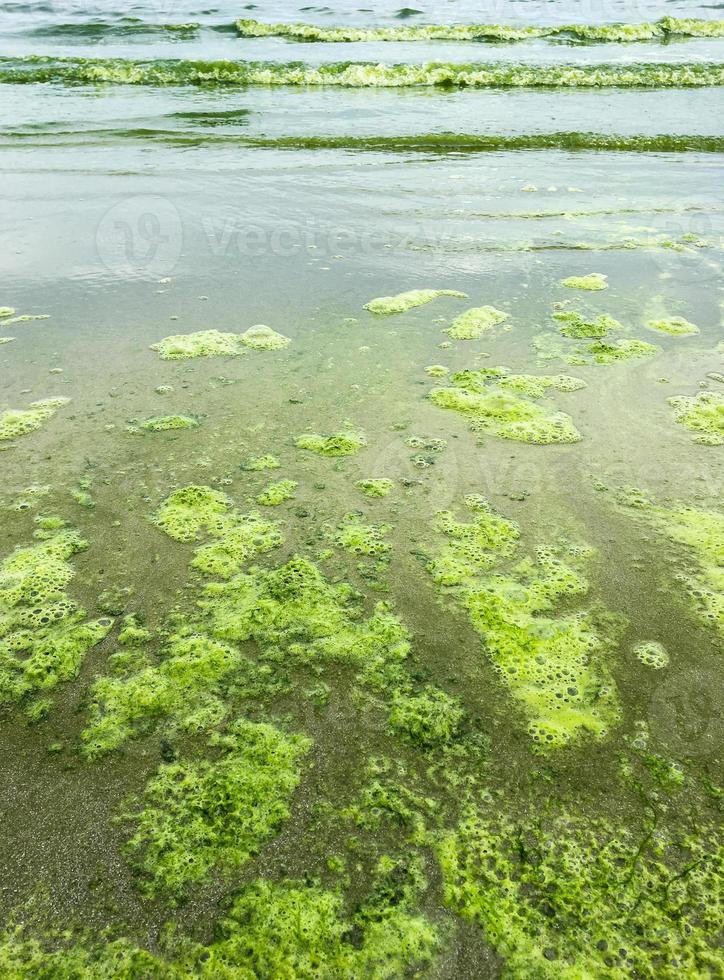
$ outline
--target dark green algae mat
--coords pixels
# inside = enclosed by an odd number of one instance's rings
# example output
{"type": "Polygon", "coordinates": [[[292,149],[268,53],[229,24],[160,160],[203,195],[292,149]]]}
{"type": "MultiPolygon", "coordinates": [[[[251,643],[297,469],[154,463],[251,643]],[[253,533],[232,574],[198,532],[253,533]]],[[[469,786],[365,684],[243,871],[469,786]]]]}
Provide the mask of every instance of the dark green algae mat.
{"type": "Polygon", "coordinates": [[[705,8],[611,15],[625,24],[583,24],[573,7],[546,22],[506,6],[493,29],[463,4],[447,26],[434,11],[308,12],[276,3],[263,24],[226,5],[211,15],[180,6],[174,25],[149,7],[137,21],[103,10],[0,8],[7,112],[0,135],[3,206],[0,330],[0,679],[2,854],[0,975],[21,978],[713,977],[722,975],[721,668],[724,599],[721,115],[715,47],[721,32],[705,8]],[[376,90],[380,75],[341,69],[364,86],[308,85],[344,59],[388,63],[378,49],[404,42],[408,87],[376,90]],[[439,41],[435,62],[497,65],[492,89],[436,91],[417,49],[439,41]],[[213,60],[243,64],[209,82],[188,65],[208,43],[213,60]],[[266,84],[291,63],[304,85],[266,84]],[[524,84],[505,91],[499,81],[525,61],[524,84]],[[272,60],[265,77],[248,78],[248,63],[272,60]],[[612,73],[649,82],[609,89],[612,73]]]}

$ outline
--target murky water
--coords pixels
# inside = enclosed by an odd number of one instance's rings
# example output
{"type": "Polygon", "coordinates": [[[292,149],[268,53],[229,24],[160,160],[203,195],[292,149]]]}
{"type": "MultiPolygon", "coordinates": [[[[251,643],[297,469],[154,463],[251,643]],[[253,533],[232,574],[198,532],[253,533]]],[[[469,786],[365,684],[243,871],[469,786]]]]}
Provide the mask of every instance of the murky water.
{"type": "Polygon", "coordinates": [[[422,23],[580,24],[719,16],[710,5],[498,3],[484,18],[472,4],[417,4],[405,17],[383,9],[298,8],[284,1],[260,9],[157,2],[118,12],[76,4],[1,4],[0,127],[2,297],[0,345],[1,412],[64,398],[34,430],[0,441],[0,695],[2,699],[2,973],[12,976],[534,976],[715,975],[723,967],[715,912],[722,872],[714,848],[721,796],[721,634],[723,357],[721,87],[403,87],[399,88],[204,84],[88,84],[85,78],[24,82],[31,58],[186,59],[321,63],[720,66],[724,38],[684,37],[630,44],[431,42],[313,43],[236,37],[235,18],[364,27],[422,23]],[[218,576],[190,566],[197,549],[231,532],[203,522],[185,542],[163,532],[157,515],[170,494],[193,484],[229,496],[221,508],[276,524],[273,547],[252,541],[230,580],[253,599],[220,597],[218,576]],[[262,322],[290,340],[278,350],[240,349],[240,356],[165,360],[149,348],[166,337],[212,330],[237,335],[262,322]],[[23,616],[66,595],[104,628],[60,677],[43,659],[71,620],[27,630],[23,616]],[[31,591],[14,548],[37,547],[64,531],[42,519],[54,516],[88,543],[64,557],[75,574],[31,591]],[[228,742],[239,719],[312,739],[288,786],[280,755],[250,760],[228,742]],[[245,660],[214,679],[202,657],[183,679],[173,637],[180,633],[245,660]],[[511,438],[506,426],[537,411],[568,415],[576,441],[511,438]],[[269,585],[294,555],[310,560],[323,576],[324,612],[302,585],[269,585]],[[462,291],[388,316],[364,309],[372,299],[420,289],[462,291]],[[298,446],[300,435],[362,434],[358,452],[325,457],[298,446]],[[392,640],[360,637],[379,601],[410,641],[406,656],[392,640]],[[475,339],[457,339],[453,321],[468,308],[500,310],[499,323],[475,339]],[[566,672],[575,660],[569,694],[589,721],[574,724],[546,687],[566,672]],[[471,543],[463,572],[441,581],[434,568],[459,537],[471,543]],[[121,701],[133,722],[94,756],[100,717],[118,722],[121,701]],[[486,533],[490,513],[515,524],[520,535],[508,550],[486,533]],[[186,429],[139,433],[144,420],[180,415],[200,423],[186,429]],[[293,498],[269,508],[255,499],[276,481],[294,480],[293,498]],[[583,383],[536,393],[522,376],[571,376],[583,383]],[[669,664],[652,670],[635,653],[646,641],[664,645],[669,664]],[[541,571],[551,554],[579,578],[559,587],[541,571]],[[439,407],[460,394],[485,401],[485,411],[439,407]],[[603,275],[602,290],[567,288],[562,279],[603,275]],[[392,480],[389,496],[364,496],[358,482],[392,480]],[[677,335],[654,327],[675,317],[697,328],[677,335]],[[330,902],[332,927],[322,929],[311,902],[330,902]],[[556,728],[551,748],[533,738],[542,719],[556,728]],[[201,25],[179,33],[140,29],[157,23],[201,25]],[[348,605],[329,591],[343,582],[360,594],[348,605]],[[350,522],[364,538],[356,552],[343,547],[350,522]],[[183,790],[157,789],[174,765],[183,790]],[[522,150],[475,139],[527,139],[522,150]],[[249,468],[264,455],[278,457],[278,469],[249,468]],[[444,511],[469,528],[445,534],[444,511]],[[129,624],[149,630],[144,642],[128,640],[129,624]],[[594,148],[599,136],[618,138],[615,151],[594,148]],[[110,954],[120,936],[136,953],[110,954]],[[575,311],[584,334],[565,333],[575,311]],[[588,646],[568,648],[580,626],[588,646]],[[613,840],[624,854],[604,864],[613,840]],[[182,870],[203,855],[203,873],[182,870]]]}

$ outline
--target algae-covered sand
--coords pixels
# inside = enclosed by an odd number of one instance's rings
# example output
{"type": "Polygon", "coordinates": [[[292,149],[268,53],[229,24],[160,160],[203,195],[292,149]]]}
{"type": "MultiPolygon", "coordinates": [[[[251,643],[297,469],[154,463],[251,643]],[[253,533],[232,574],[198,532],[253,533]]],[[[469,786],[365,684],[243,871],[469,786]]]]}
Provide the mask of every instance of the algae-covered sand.
{"type": "Polygon", "coordinates": [[[620,2],[595,19],[573,5],[486,14],[474,5],[345,11],[180,4],[165,13],[144,0],[132,9],[0,8],[3,183],[0,438],[0,815],[3,821],[0,975],[15,978],[408,978],[708,977],[723,974],[721,812],[724,552],[721,261],[724,215],[718,200],[724,36],[715,10],[654,5],[635,15],[620,2]]]}

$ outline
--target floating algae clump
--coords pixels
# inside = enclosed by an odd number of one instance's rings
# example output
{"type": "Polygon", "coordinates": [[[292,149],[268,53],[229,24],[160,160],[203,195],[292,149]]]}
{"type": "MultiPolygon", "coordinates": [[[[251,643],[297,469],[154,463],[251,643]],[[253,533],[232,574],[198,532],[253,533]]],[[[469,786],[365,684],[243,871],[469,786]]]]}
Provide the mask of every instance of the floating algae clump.
{"type": "Polygon", "coordinates": [[[7,307],[0,307],[0,319],[5,319],[14,316],[15,312],[16,312],[15,308],[7,307]]]}
{"type": "Polygon", "coordinates": [[[242,514],[232,507],[230,499],[223,493],[204,486],[191,485],[173,492],[160,506],[153,521],[175,540],[185,542],[198,540],[202,531],[212,538],[212,542],[196,549],[192,566],[205,574],[221,577],[228,577],[238,571],[244,562],[279,545],[282,539],[277,527],[254,513],[242,514]]]}
{"type": "Polygon", "coordinates": [[[393,490],[394,486],[393,481],[386,478],[373,478],[355,482],[355,487],[367,497],[376,498],[385,497],[393,490]]]}
{"type": "Polygon", "coordinates": [[[37,401],[30,404],[29,408],[25,410],[8,410],[0,413],[0,441],[10,440],[36,430],[55,415],[58,409],[68,404],[71,399],[59,397],[37,401]]]}
{"type": "Polygon", "coordinates": [[[269,469],[276,469],[280,468],[281,464],[278,458],[272,455],[263,455],[265,456],[253,457],[241,468],[250,471],[261,471],[269,469]]]}
{"type": "Polygon", "coordinates": [[[603,341],[598,341],[581,349],[583,353],[591,355],[595,363],[602,364],[609,364],[653,355],[661,349],[647,342],[634,339],[624,339],[614,344],[603,341]]]}
{"type": "Polygon", "coordinates": [[[414,741],[424,746],[444,745],[452,740],[457,733],[464,717],[464,711],[458,701],[437,688],[428,685],[420,694],[402,694],[395,697],[389,719],[390,725],[393,730],[404,734],[414,741]]]}
{"type": "Polygon", "coordinates": [[[603,338],[612,330],[620,330],[624,329],[620,322],[605,314],[601,315],[593,320],[586,320],[581,313],[574,311],[561,311],[553,314],[553,318],[561,324],[558,329],[561,334],[569,338],[578,339],[588,338],[599,339],[603,338]]]}
{"type": "Polygon", "coordinates": [[[542,746],[560,747],[586,733],[602,738],[619,715],[615,684],[597,655],[607,646],[587,612],[579,611],[554,615],[557,606],[587,593],[588,583],[573,565],[573,549],[569,565],[552,549],[539,549],[535,559],[526,558],[507,565],[506,570],[495,571],[502,561],[516,559],[519,533],[517,526],[495,514],[480,498],[468,498],[467,504],[477,516],[471,523],[457,522],[449,512],[438,515],[437,526],[447,537],[448,541],[428,567],[437,584],[452,589],[457,602],[467,611],[474,629],[481,634],[489,660],[528,720],[528,734],[542,746]]]}
{"type": "Polygon", "coordinates": [[[139,427],[131,427],[130,431],[136,432],[141,430],[151,432],[157,432],[173,430],[198,428],[201,424],[199,419],[193,416],[179,415],[168,415],[149,418],[137,426],[139,427]]]}
{"type": "Polygon", "coordinates": [[[276,483],[269,484],[261,494],[256,499],[257,503],[264,506],[277,506],[290,499],[294,496],[294,492],[298,485],[296,481],[290,480],[283,480],[276,483]]]}
{"type": "Polygon", "coordinates": [[[382,557],[388,554],[391,546],[383,539],[390,529],[388,524],[373,525],[365,524],[357,514],[350,513],[345,515],[343,522],[338,528],[334,536],[334,541],[345,550],[357,555],[371,557],[382,557]]]}
{"type": "Polygon", "coordinates": [[[582,437],[567,414],[550,410],[515,393],[516,388],[537,399],[549,388],[566,391],[582,386],[582,382],[562,376],[523,376],[507,375],[504,369],[495,368],[478,371],[462,371],[451,376],[452,387],[432,389],[430,400],[439,407],[456,411],[468,418],[472,430],[482,432],[489,432],[502,438],[537,444],[571,443],[579,441],[582,437]]]}
{"type": "Polygon", "coordinates": [[[715,898],[721,892],[722,854],[711,831],[699,840],[672,840],[663,832],[645,837],[608,822],[558,816],[551,820],[485,819],[472,809],[455,831],[444,834],[437,845],[446,904],[481,927],[486,940],[504,959],[503,977],[567,978],[639,976],[644,977],[719,976],[724,968],[724,958],[716,942],[721,923],[715,898]]]}
{"type": "Polygon", "coordinates": [[[477,308],[471,308],[454,319],[450,327],[442,331],[453,339],[466,340],[472,340],[477,339],[497,325],[503,322],[508,318],[508,314],[498,310],[491,306],[484,306],[477,308]]]}
{"type": "Polygon", "coordinates": [[[447,290],[421,289],[404,292],[393,296],[387,296],[374,299],[364,305],[364,309],[376,314],[388,315],[405,312],[410,309],[424,305],[442,296],[449,296],[459,298],[467,298],[467,294],[454,290],[447,290]]]}
{"type": "Polygon", "coordinates": [[[221,938],[211,946],[199,948],[199,961],[189,974],[212,978],[225,976],[312,979],[323,978],[373,978],[377,980],[396,980],[400,977],[418,975],[418,970],[431,962],[439,944],[435,927],[425,917],[412,915],[398,904],[384,903],[370,915],[358,912],[354,919],[347,919],[341,895],[301,881],[276,883],[260,880],[247,886],[235,899],[220,927],[221,938]]]}
{"type": "Polygon", "coordinates": [[[682,317],[671,317],[663,319],[651,320],[646,322],[646,327],[651,330],[668,334],[672,336],[683,336],[699,334],[700,331],[698,327],[682,317]]]}
{"type": "Polygon", "coordinates": [[[262,844],[289,816],[288,802],[300,779],[300,760],[312,743],[300,735],[287,735],[269,724],[257,724],[241,719],[230,725],[226,733],[213,735],[209,741],[216,754],[215,760],[184,760],[161,766],[145,789],[142,808],[133,818],[135,832],[128,844],[128,851],[136,857],[138,869],[146,876],[145,891],[152,896],[160,892],[178,898],[214,871],[234,871],[250,860],[262,844]]]}
{"type": "Polygon", "coordinates": [[[639,492],[630,489],[623,495],[619,495],[618,499],[623,505],[632,507],[636,514],[648,521],[660,532],[674,542],[684,546],[688,551],[692,567],[679,573],[677,577],[692,597],[700,615],[709,623],[724,633],[724,515],[715,511],[682,506],[666,507],[656,505],[639,492]]]}
{"type": "Polygon", "coordinates": [[[186,359],[219,355],[228,356],[238,356],[244,353],[244,346],[240,335],[232,333],[223,333],[217,330],[208,330],[182,335],[172,335],[152,345],[150,349],[159,353],[163,360],[186,359]]]}
{"type": "Polygon", "coordinates": [[[708,392],[704,391],[694,396],[678,396],[669,398],[668,402],[674,410],[674,420],[694,432],[693,441],[702,445],[715,446],[724,444],[724,395],[719,392],[708,392]]]}
{"type": "Polygon", "coordinates": [[[431,377],[446,377],[450,370],[446,367],[441,365],[431,365],[425,368],[426,374],[431,377]]]}
{"type": "Polygon", "coordinates": [[[669,665],[669,656],[663,645],[655,641],[648,641],[637,645],[633,649],[633,653],[641,663],[654,669],[661,669],[669,665]]]}
{"type": "Polygon", "coordinates": [[[16,702],[29,695],[52,689],[59,683],[75,677],[87,652],[106,636],[114,621],[108,618],[85,622],[84,613],[64,591],[75,573],[67,560],[87,547],[87,543],[74,531],[65,528],[61,520],[39,520],[38,541],[31,546],[17,549],[6,558],[0,567],[0,703],[16,702]]]}
{"type": "Polygon", "coordinates": [[[560,284],[566,287],[571,288],[592,291],[602,290],[608,288],[607,277],[599,273],[592,273],[584,276],[573,276],[562,279],[560,284]]]}
{"type": "Polygon", "coordinates": [[[363,433],[352,431],[343,431],[327,436],[321,436],[313,433],[304,434],[296,438],[295,445],[299,448],[311,451],[323,456],[332,457],[342,457],[356,454],[360,449],[367,445],[367,440],[363,433]]]}
{"type": "Polygon", "coordinates": [[[271,328],[265,325],[256,325],[251,327],[240,335],[239,339],[244,346],[257,350],[279,350],[288,347],[291,342],[289,338],[275,331],[271,328]]]}
{"type": "Polygon", "coordinates": [[[586,41],[617,42],[632,42],[665,38],[672,36],[701,37],[718,37],[724,35],[724,21],[687,18],[665,17],[656,22],[601,24],[523,25],[478,24],[416,25],[373,27],[327,26],[297,22],[291,23],[265,23],[252,19],[236,20],[236,32],[243,37],[259,37],[280,36],[314,42],[368,42],[449,40],[458,41],[487,40],[511,42],[550,37],[573,38],[586,41]]]}

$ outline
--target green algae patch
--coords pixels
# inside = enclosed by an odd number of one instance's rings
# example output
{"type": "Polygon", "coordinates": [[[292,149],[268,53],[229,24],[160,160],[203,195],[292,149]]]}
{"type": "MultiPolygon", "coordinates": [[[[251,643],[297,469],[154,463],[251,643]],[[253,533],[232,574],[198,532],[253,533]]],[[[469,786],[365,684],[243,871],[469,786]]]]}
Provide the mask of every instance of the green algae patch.
{"type": "Polygon", "coordinates": [[[574,39],[590,42],[617,43],[648,41],[678,36],[685,37],[724,37],[724,21],[703,19],[665,17],[656,22],[599,24],[529,25],[473,24],[423,25],[373,27],[327,26],[297,22],[289,23],[266,23],[247,18],[236,20],[236,31],[240,37],[288,37],[299,41],[336,43],[345,42],[429,41],[437,40],[514,42],[542,38],[574,39]]]}
{"type": "Polygon", "coordinates": [[[411,309],[425,305],[440,297],[446,296],[458,298],[467,298],[467,294],[456,290],[438,289],[420,289],[404,292],[396,295],[376,298],[364,305],[364,309],[372,313],[380,315],[390,315],[405,312],[411,309]]]}
{"type": "Polygon", "coordinates": [[[269,484],[261,494],[256,499],[257,503],[264,506],[277,506],[294,497],[294,492],[299,484],[295,481],[291,480],[283,480],[278,482],[269,484]]]}
{"type": "Polygon", "coordinates": [[[616,497],[618,503],[631,509],[671,541],[683,547],[689,559],[688,565],[677,574],[677,578],[691,597],[700,616],[710,625],[724,633],[724,515],[716,511],[683,506],[664,507],[656,504],[635,488],[623,488],[616,497]]]}
{"type": "Polygon", "coordinates": [[[165,360],[192,359],[201,357],[220,356],[238,356],[244,353],[245,346],[241,340],[241,336],[233,333],[224,333],[217,330],[208,330],[182,335],[174,335],[167,337],[152,345],[150,349],[157,352],[165,360]]]}
{"type": "Polygon", "coordinates": [[[560,284],[568,288],[591,291],[598,291],[608,288],[607,276],[599,273],[592,273],[584,276],[575,276],[567,277],[561,280],[560,284]]]}
{"type": "Polygon", "coordinates": [[[623,976],[666,977],[718,975],[724,968],[724,958],[716,942],[720,926],[715,898],[721,892],[722,854],[712,832],[703,832],[701,840],[673,839],[662,830],[642,838],[623,826],[560,815],[552,820],[486,818],[472,809],[455,830],[442,836],[437,848],[446,904],[481,927],[486,940],[504,959],[503,977],[569,978],[623,976]]]}
{"type": "Polygon", "coordinates": [[[661,643],[654,641],[647,641],[636,645],[632,650],[637,659],[644,665],[658,670],[666,667],[669,663],[669,655],[665,648],[661,643]]]}
{"type": "Polygon", "coordinates": [[[436,406],[457,412],[467,418],[471,429],[478,432],[488,432],[501,438],[541,445],[572,443],[580,441],[582,437],[567,414],[540,405],[529,399],[541,397],[548,389],[570,391],[583,386],[583,382],[562,375],[550,376],[533,376],[511,375],[502,367],[475,371],[462,371],[450,376],[451,387],[433,389],[429,397],[436,406]],[[530,396],[525,398],[516,393],[516,389],[530,396]]]}
{"type": "Polygon", "coordinates": [[[447,538],[439,554],[431,559],[428,569],[436,583],[448,591],[468,614],[473,628],[482,636],[489,661],[527,719],[528,735],[542,747],[562,747],[584,735],[602,739],[618,718],[618,699],[615,685],[602,659],[609,642],[599,634],[592,617],[584,610],[558,612],[559,605],[565,608],[588,592],[588,583],[578,567],[586,549],[571,549],[563,556],[552,549],[539,549],[535,557],[517,558],[520,532],[515,524],[496,514],[482,498],[468,497],[465,502],[474,515],[472,522],[457,521],[448,511],[440,513],[435,525],[447,538]]]}
{"type": "Polygon", "coordinates": [[[711,392],[703,391],[695,396],[676,396],[668,399],[668,404],[673,408],[675,421],[684,426],[694,433],[693,441],[701,445],[716,446],[724,444],[724,395],[719,392],[711,392]]]}
{"type": "Polygon", "coordinates": [[[59,409],[70,403],[70,399],[60,397],[36,401],[30,404],[29,408],[24,410],[6,410],[0,414],[0,441],[8,441],[37,430],[46,422],[53,418],[59,409]]]}
{"type": "Polygon", "coordinates": [[[225,734],[212,735],[210,742],[217,754],[215,760],[179,761],[161,767],[145,788],[141,810],[133,816],[134,833],[127,848],[144,880],[144,891],[152,897],[160,893],[178,899],[214,872],[232,872],[245,865],[289,816],[289,801],[301,778],[300,762],[311,746],[310,740],[300,735],[287,735],[270,724],[257,724],[241,719],[231,724],[225,734]]]}
{"type": "Polygon", "coordinates": [[[348,512],[332,537],[335,543],[349,552],[358,556],[384,558],[392,548],[384,538],[391,528],[386,524],[373,525],[365,523],[358,514],[348,512]]]}
{"type": "Polygon", "coordinates": [[[326,436],[321,436],[315,433],[305,433],[295,439],[295,445],[299,448],[307,450],[326,457],[342,457],[354,455],[367,445],[366,437],[361,431],[342,431],[326,436]]]}
{"type": "Polygon", "coordinates": [[[418,971],[432,963],[439,946],[439,938],[433,924],[423,916],[410,914],[403,905],[386,904],[367,915],[362,911],[351,918],[347,915],[341,895],[314,884],[290,881],[279,883],[260,880],[249,885],[236,897],[220,927],[221,937],[212,946],[199,948],[198,960],[189,964],[192,974],[210,978],[223,976],[293,978],[312,980],[322,977],[338,978],[368,977],[377,980],[395,980],[403,976],[420,975],[418,971]]]}
{"type": "Polygon", "coordinates": [[[425,367],[425,373],[430,377],[437,378],[446,377],[449,373],[449,369],[442,365],[432,365],[425,367]]]}
{"type": "Polygon", "coordinates": [[[13,316],[16,312],[15,308],[7,307],[0,307],[0,319],[6,319],[13,316]]]}
{"type": "Polygon", "coordinates": [[[414,742],[425,747],[438,746],[447,744],[458,734],[465,713],[459,702],[441,690],[429,685],[418,694],[398,694],[393,700],[393,706],[389,716],[389,723],[393,731],[403,734],[414,742]]]}
{"type": "Polygon", "coordinates": [[[262,456],[252,457],[241,467],[245,470],[250,471],[262,471],[272,469],[277,469],[281,467],[281,463],[277,457],[272,455],[264,455],[262,456]]]}
{"type": "Polygon", "coordinates": [[[553,314],[553,318],[560,324],[559,331],[563,336],[574,339],[582,339],[587,338],[600,339],[608,335],[610,331],[624,330],[624,326],[620,322],[605,314],[599,316],[592,320],[588,320],[578,311],[558,311],[553,314]]]}
{"type": "Polygon", "coordinates": [[[650,320],[645,323],[647,329],[658,332],[667,334],[671,336],[687,336],[699,334],[700,330],[696,325],[681,317],[670,317],[661,319],[650,320]]]}
{"type": "Polygon", "coordinates": [[[70,946],[71,933],[67,932],[42,937],[42,941],[25,933],[24,925],[0,933],[0,974],[12,980],[30,977],[58,978],[64,980],[104,980],[111,977],[146,977],[155,980],[169,980],[178,976],[172,968],[148,952],[123,939],[101,944],[87,946],[80,942],[70,946]]]}
{"type": "Polygon", "coordinates": [[[644,341],[633,339],[624,339],[615,343],[611,343],[603,341],[597,341],[583,348],[584,354],[589,355],[595,363],[607,365],[615,363],[637,359],[654,355],[661,349],[656,346],[644,341]]]}
{"type": "Polygon", "coordinates": [[[234,507],[226,494],[208,487],[192,485],[173,492],[161,505],[154,516],[153,521],[175,540],[185,542],[196,541],[204,534],[212,538],[211,542],[197,548],[191,564],[203,574],[226,578],[236,573],[245,562],[278,546],[282,539],[277,526],[254,513],[242,514],[234,507]]]}
{"type": "Polygon", "coordinates": [[[464,340],[473,340],[478,339],[508,318],[508,314],[498,310],[491,306],[484,306],[477,308],[471,308],[454,319],[450,327],[442,331],[453,339],[464,340]]]}
{"type": "Polygon", "coordinates": [[[68,559],[87,547],[87,543],[77,532],[65,528],[63,521],[40,519],[36,533],[37,543],[14,551],[0,565],[0,704],[16,702],[27,697],[50,691],[59,684],[76,676],[88,651],[105,637],[114,623],[107,617],[92,621],[86,620],[84,612],[65,591],[75,573],[68,559]]]}
{"type": "Polygon", "coordinates": [[[199,427],[201,423],[197,417],[185,415],[168,415],[152,417],[128,429],[132,432],[157,432],[187,429],[194,429],[199,427]]]}
{"type": "Polygon", "coordinates": [[[177,59],[140,60],[112,58],[55,57],[28,55],[0,57],[0,83],[11,84],[55,83],[60,84],[104,84],[154,86],[334,86],[350,88],[393,88],[414,87],[474,89],[479,88],[594,88],[614,87],[633,89],[694,88],[724,85],[724,66],[714,62],[634,62],[533,64],[524,62],[390,64],[366,62],[343,62],[318,64],[177,59]]]}
{"type": "Polygon", "coordinates": [[[371,498],[378,498],[387,496],[394,489],[394,485],[393,481],[386,478],[374,478],[357,481],[354,486],[365,496],[371,498]]]}
{"type": "Polygon", "coordinates": [[[240,335],[239,339],[244,346],[256,350],[278,350],[285,349],[291,343],[290,338],[286,337],[267,326],[259,324],[251,327],[240,335]]]}

